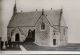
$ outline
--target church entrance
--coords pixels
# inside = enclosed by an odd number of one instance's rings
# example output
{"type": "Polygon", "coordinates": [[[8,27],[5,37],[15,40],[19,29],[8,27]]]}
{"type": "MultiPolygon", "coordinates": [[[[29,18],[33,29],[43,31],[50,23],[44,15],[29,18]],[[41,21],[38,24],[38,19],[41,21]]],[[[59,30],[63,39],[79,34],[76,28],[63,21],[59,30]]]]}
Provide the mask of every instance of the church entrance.
{"type": "Polygon", "coordinates": [[[16,33],[15,36],[15,41],[20,41],[20,37],[19,33],[16,33]]]}
{"type": "Polygon", "coordinates": [[[56,45],[56,39],[53,39],[53,45],[56,45]]]}

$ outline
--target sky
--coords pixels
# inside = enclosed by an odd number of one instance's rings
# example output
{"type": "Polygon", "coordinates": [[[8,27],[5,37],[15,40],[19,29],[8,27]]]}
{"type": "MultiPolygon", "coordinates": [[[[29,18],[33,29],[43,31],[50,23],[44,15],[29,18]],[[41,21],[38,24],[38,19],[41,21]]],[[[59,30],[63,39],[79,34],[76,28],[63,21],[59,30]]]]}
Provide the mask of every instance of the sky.
{"type": "MultiPolygon", "coordinates": [[[[50,10],[51,8],[56,9],[63,8],[63,16],[66,23],[68,27],[68,42],[71,43],[80,43],[80,23],[79,25],[80,21],[80,0],[16,0],[17,7],[17,11],[20,12],[22,10],[24,12],[35,11],[36,9],[40,10],[44,8],[46,10],[50,10]]],[[[3,31],[2,33],[5,33],[3,34],[5,37],[7,30],[6,28],[8,24],[10,19],[11,19],[13,13],[13,9],[15,2],[15,0],[1,0],[3,1],[0,0],[0,2],[3,4],[0,4],[1,6],[0,5],[1,9],[0,8],[1,12],[1,15],[0,13],[1,17],[1,20],[0,21],[3,28],[4,29],[1,29],[1,25],[0,28],[0,30],[4,30],[3,31]]]]}
{"type": "Polygon", "coordinates": [[[1,14],[1,8],[2,4],[1,6],[1,0],[0,1],[0,37],[2,33],[1,30],[2,32],[2,26],[1,28],[2,23],[1,14]]]}

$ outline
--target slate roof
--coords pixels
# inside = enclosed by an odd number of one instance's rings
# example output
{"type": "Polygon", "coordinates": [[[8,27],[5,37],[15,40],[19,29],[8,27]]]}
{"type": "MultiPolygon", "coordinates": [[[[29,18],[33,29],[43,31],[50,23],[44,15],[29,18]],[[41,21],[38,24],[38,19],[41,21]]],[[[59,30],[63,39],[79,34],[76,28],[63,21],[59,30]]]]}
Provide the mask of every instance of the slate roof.
{"type": "MultiPolygon", "coordinates": [[[[32,12],[20,12],[16,14],[16,15],[12,17],[9,23],[8,27],[12,27],[21,26],[35,26],[36,21],[38,20],[41,15],[42,11],[36,11],[32,12]]],[[[51,25],[51,26],[55,25],[59,25],[60,13],[61,9],[56,9],[58,10],[48,10],[44,11],[45,15],[47,15],[47,18],[51,25]]]]}

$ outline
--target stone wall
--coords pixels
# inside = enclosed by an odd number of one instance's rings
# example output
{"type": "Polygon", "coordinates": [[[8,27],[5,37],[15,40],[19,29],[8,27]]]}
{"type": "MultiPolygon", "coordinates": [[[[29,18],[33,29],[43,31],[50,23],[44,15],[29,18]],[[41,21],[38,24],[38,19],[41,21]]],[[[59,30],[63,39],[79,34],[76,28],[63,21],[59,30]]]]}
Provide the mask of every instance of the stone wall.
{"type": "Polygon", "coordinates": [[[60,28],[61,32],[60,35],[61,37],[60,38],[61,46],[63,46],[67,45],[67,40],[68,42],[67,36],[68,38],[67,33],[67,27],[62,27],[60,28]]]}
{"type": "Polygon", "coordinates": [[[41,26],[42,20],[40,18],[36,24],[35,33],[35,43],[40,46],[50,46],[50,24],[49,24],[47,19],[45,18],[43,18],[43,22],[45,23],[45,29],[43,30],[41,30],[41,26]]]}
{"type": "Polygon", "coordinates": [[[58,47],[60,44],[60,32],[57,31],[53,31],[56,30],[52,27],[50,27],[50,44],[51,42],[50,46],[54,47],[58,47]],[[56,39],[56,45],[53,44],[53,39],[56,39]]]}
{"type": "Polygon", "coordinates": [[[61,26],[60,29],[61,32],[57,31],[53,27],[50,27],[50,46],[52,46],[52,47],[59,47],[59,46],[64,46],[67,45],[67,42],[68,41],[67,38],[68,36],[67,36],[67,27],[61,26]],[[53,39],[56,39],[56,45],[53,45],[53,39]],[[64,31],[64,30],[66,30],[64,31]],[[54,33],[56,33],[54,34],[54,33]],[[65,32],[65,33],[64,33],[65,32]]]}

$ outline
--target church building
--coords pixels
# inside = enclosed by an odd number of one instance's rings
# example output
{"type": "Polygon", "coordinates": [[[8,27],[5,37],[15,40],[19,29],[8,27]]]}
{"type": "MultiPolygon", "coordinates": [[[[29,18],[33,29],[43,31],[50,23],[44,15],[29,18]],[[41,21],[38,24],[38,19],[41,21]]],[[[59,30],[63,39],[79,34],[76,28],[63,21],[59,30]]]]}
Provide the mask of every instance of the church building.
{"type": "Polygon", "coordinates": [[[11,39],[11,42],[32,42],[40,46],[47,46],[54,47],[63,46],[67,44],[67,26],[65,25],[61,25],[63,12],[63,9],[53,9],[51,8],[50,10],[46,10],[42,9],[42,11],[38,11],[36,8],[36,11],[26,12],[20,11],[22,12],[17,12],[16,6],[15,4],[13,11],[13,15],[8,25],[7,30],[7,34],[8,40],[11,39]]]}

